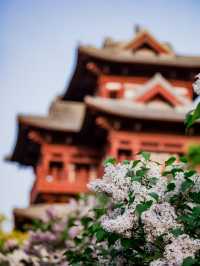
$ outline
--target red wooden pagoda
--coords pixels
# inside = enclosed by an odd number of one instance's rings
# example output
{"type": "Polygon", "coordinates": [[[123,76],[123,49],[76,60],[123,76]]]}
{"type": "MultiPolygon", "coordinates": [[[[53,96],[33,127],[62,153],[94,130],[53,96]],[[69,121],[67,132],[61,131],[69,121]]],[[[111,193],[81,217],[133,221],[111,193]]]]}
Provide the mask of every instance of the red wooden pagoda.
{"type": "Polygon", "coordinates": [[[90,46],[80,46],[77,50],[77,63],[70,82],[64,94],[53,101],[47,116],[18,115],[18,135],[15,148],[9,160],[25,166],[30,166],[34,169],[35,179],[31,192],[30,200],[32,204],[39,203],[64,202],[71,195],[87,191],[86,185],[88,181],[97,177],[103,159],[108,156],[114,156],[120,160],[133,158],[139,151],[144,150],[149,151],[161,158],[168,154],[183,154],[192,142],[200,142],[200,137],[197,133],[198,124],[192,130],[190,136],[185,136],[184,118],[186,113],[191,107],[193,99],[192,83],[196,74],[200,72],[200,57],[185,56],[177,55],[169,45],[160,42],[147,31],[141,28],[130,42],[116,42],[109,38],[105,40],[102,48],[97,48],[90,46]]]}

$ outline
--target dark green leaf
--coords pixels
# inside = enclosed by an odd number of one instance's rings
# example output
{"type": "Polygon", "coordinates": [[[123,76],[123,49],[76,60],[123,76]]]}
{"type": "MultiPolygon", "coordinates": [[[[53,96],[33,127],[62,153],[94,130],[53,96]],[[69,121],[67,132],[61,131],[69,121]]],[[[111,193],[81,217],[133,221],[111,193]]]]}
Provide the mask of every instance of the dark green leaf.
{"type": "Polygon", "coordinates": [[[175,183],[169,183],[167,186],[167,192],[173,191],[174,190],[176,186],[175,183]]]}
{"type": "Polygon", "coordinates": [[[184,192],[189,189],[194,185],[194,182],[190,179],[186,179],[181,185],[181,191],[184,192]]]}
{"type": "Polygon", "coordinates": [[[109,247],[110,246],[114,244],[119,238],[119,236],[117,234],[111,233],[107,235],[109,236],[107,238],[108,242],[109,247]]]}
{"type": "Polygon", "coordinates": [[[141,182],[142,178],[142,176],[132,176],[131,179],[131,181],[134,181],[141,182]]]}
{"type": "Polygon", "coordinates": [[[188,258],[184,259],[182,266],[190,266],[195,265],[196,261],[196,259],[191,257],[186,257],[188,258]]]}
{"type": "Polygon", "coordinates": [[[136,160],[132,161],[132,167],[134,167],[141,161],[139,160],[136,160]]]}
{"type": "Polygon", "coordinates": [[[135,197],[132,192],[129,192],[128,195],[128,203],[131,204],[134,202],[135,197]]]}
{"type": "Polygon", "coordinates": [[[192,176],[197,173],[196,172],[195,170],[191,170],[186,172],[185,171],[184,176],[187,178],[192,176]]]}
{"type": "Polygon", "coordinates": [[[191,192],[190,191],[189,196],[192,200],[194,202],[198,204],[200,204],[200,192],[191,192]]]}
{"type": "Polygon", "coordinates": [[[82,220],[81,221],[82,225],[87,226],[92,220],[92,218],[88,217],[84,217],[80,219],[82,220]]]}
{"type": "Polygon", "coordinates": [[[108,234],[104,229],[100,228],[98,231],[97,230],[95,234],[97,241],[100,241],[98,242],[105,240],[108,234]]]}
{"type": "Polygon", "coordinates": [[[139,153],[141,154],[140,155],[147,161],[150,159],[150,153],[148,152],[143,151],[139,153]]]}
{"type": "Polygon", "coordinates": [[[165,171],[161,174],[164,176],[170,175],[171,173],[171,171],[165,171]]]}
{"type": "Polygon", "coordinates": [[[136,208],[137,213],[140,215],[145,211],[149,209],[151,206],[153,202],[152,200],[148,201],[147,201],[143,203],[137,205],[136,208]]]}
{"type": "Polygon", "coordinates": [[[180,156],[179,160],[184,163],[187,163],[188,161],[187,157],[185,156],[180,156]]]}
{"type": "Polygon", "coordinates": [[[94,212],[95,212],[97,220],[99,218],[106,213],[106,208],[94,208],[94,212]]]}
{"type": "Polygon", "coordinates": [[[165,162],[165,166],[167,166],[171,165],[176,161],[176,157],[173,156],[171,157],[166,161],[165,162]]]}
{"type": "Polygon", "coordinates": [[[104,165],[111,164],[115,164],[116,163],[116,159],[112,157],[107,158],[104,162],[104,165]]]}
{"type": "Polygon", "coordinates": [[[149,168],[142,167],[144,168],[141,169],[136,171],[136,176],[144,177],[147,172],[149,169],[149,168]]]}
{"type": "Polygon", "coordinates": [[[188,128],[192,126],[200,117],[200,103],[198,103],[197,107],[193,110],[189,112],[186,116],[185,122],[186,128],[188,128]]]}
{"type": "Polygon", "coordinates": [[[194,207],[192,213],[192,215],[196,216],[194,217],[199,217],[200,215],[200,207],[194,207]]]}
{"type": "Polygon", "coordinates": [[[171,230],[171,233],[176,237],[178,237],[180,235],[184,234],[184,233],[183,229],[179,228],[175,228],[171,230]]]}
{"type": "Polygon", "coordinates": [[[183,172],[183,169],[179,168],[173,168],[171,171],[171,172],[173,176],[174,177],[175,177],[177,173],[182,172],[183,172]]]}
{"type": "Polygon", "coordinates": [[[189,112],[188,112],[185,118],[184,124],[186,125],[186,128],[190,128],[193,124],[194,122],[194,110],[193,110],[189,112]]]}
{"type": "Polygon", "coordinates": [[[135,241],[136,240],[132,239],[123,238],[122,240],[121,238],[121,243],[124,248],[128,249],[129,248],[133,248],[134,244],[135,246],[135,241]]]}
{"type": "Polygon", "coordinates": [[[148,194],[152,197],[157,201],[159,200],[159,197],[157,193],[153,192],[152,192],[148,194]]]}

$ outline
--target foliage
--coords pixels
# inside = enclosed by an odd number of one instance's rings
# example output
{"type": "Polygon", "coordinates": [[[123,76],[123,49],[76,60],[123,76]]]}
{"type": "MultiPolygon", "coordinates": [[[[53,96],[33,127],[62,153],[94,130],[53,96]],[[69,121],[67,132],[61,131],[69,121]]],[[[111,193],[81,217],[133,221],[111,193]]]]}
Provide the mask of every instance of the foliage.
{"type": "MultiPolygon", "coordinates": [[[[186,129],[188,129],[196,122],[200,119],[200,102],[199,102],[196,107],[187,114],[185,120],[186,129]]],[[[196,77],[196,81],[194,82],[193,87],[194,90],[197,95],[200,95],[200,75],[199,73],[196,77]]]]}

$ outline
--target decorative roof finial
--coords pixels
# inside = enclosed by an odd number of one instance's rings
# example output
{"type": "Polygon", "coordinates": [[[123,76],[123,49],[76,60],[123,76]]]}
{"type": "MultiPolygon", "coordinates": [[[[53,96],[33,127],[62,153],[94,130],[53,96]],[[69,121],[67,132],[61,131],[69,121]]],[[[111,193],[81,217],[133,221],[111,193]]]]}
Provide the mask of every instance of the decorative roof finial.
{"type": "Polygon", "coordinates": [[[135,32],[136,34],[140,32],[142,29],[142,27],[138,24],[137,23],[134,27],[135,32]]]}

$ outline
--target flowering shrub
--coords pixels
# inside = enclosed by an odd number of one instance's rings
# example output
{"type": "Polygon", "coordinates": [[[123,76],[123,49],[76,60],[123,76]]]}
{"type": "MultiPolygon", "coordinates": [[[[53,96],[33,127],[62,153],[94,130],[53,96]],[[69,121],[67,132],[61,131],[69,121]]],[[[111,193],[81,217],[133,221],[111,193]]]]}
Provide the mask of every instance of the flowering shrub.
{"type": "Polygon", "coordinates": [[[151,161],[149,152],[142,152],[140,160],[126,161],[122,163],[116,163],[112,160],[107,161],[103,178],[93,181],[89,184],[89,188],[96,193],[102,192],[109,196],[112,204],[100,218],[99,223],[89,222],[87,233],[87,237],[91,237],[91,232],[96,236],[96,240],[101,249],[95,248],[91,246],[86,247],[90,255],[90,261],[79,259],[77,251],[73,255],[71,251],[68,257],[72,264],[76,262],[79,265],[149,265],[153,266],[192,265],[200,265],[199,255],[200,245],[200,176],[193,170],[187,170],[187,163],[185,158],[181,158],[181,162],[176,163],[176,157],[170,157],[165,163],[164,170],[158,163],[151,161]]]}

